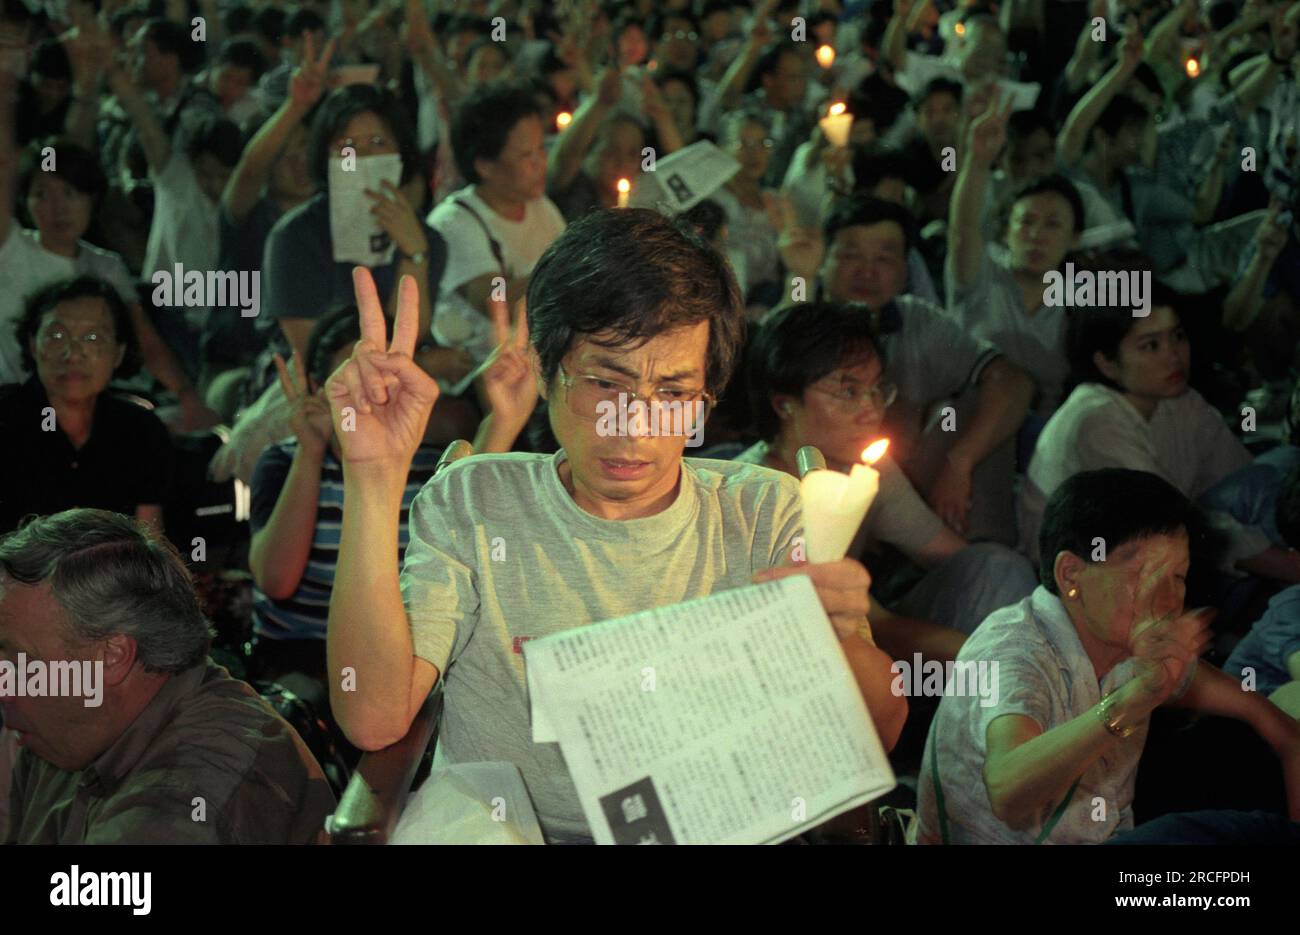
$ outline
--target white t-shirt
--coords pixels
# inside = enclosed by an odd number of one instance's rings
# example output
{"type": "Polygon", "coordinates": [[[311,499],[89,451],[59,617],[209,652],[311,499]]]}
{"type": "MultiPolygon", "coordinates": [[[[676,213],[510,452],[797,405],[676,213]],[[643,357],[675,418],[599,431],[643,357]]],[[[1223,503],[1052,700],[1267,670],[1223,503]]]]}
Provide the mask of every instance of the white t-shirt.
{"type": "Polygon", "coordinates": [[[577,840],[591,836],[571,778],[556,744],[532,742],[522,642],[749,584],[754,573],[787,562],[802,527],[798,482],[792,476],[759,466],[707,459],[683,458],[678,496],[668,508],[652,516],[622,521],[599,518],[578,507],[556,473],[566,453],[553,454],[486,454],[460,460],[427,482],[410,507],[408,544],[400,579],[415,653],[445,674],[445,700],[437,748],[446,762],[512,762],[519,768],[548,840],[577,840]],[[494,561],[490,552],[500,542],[508,543],[508,561],[494,561]]]}
{"type": "Polygon", "coordinates": [[[219,208],[201,191],[191,163],[184,154],[174,150],[161,172],[149,171],[155,193],[154,213],[142,269],[142,278],[149,282],[154,272],[162,269],[173,274],[175,264],[180,263],[185,271],[196,270],[205,272],[218,269],[219,253],[219,208]]]}
{"type": "MultiPolygon", "coordinates": [[[[485,309],[473,309],[457,290],[466,283],[486,274],[500,275],[501,267],[493,253],[488,234],[497,242],[508,279],[528,277],[539,258],[564,229],[566,223],[558,209],[546,195],[526,203],[523,220],[514,221],[497,214],[469,187],[440,202],[428,215],[428,224],[442,236],[447,246],[447,260],[434,313],[433,334],[444,345],[466,349],[480,362],[492,350],[492,331],[485,309]],[[482,224],[465,208],[456,202],[464,202],[481,219],[482,224]]],[[[511,303],[520,297],[508,297],[511,303]]]]}
{"type": "Polygon", "coordinates": [[[79,240],[78,255],[74,258],[59,256],[40,247],[38,231],[23,228],[11,218],[9,235],[0,247],[0,383],[22,382],[28,375],[22,365],[20,349],[13,328],[24,312],[26,300],[36,292],[60,280],[84,274],[93,275],[110,283],[127,303],[138,301],[133,278],[119,255],[79,240]]]}
{"type": "MultiPolygon", "coordinates": [[[[1021,546],[1031,560],[1037,563],[1038,536],[1047,499],[1067,478],[1084,471],[1113,467],[1147,471],[1163,478],[1193,500],[1228,475],[1252,462],[1252,456],[1231,432],[1218,412],[1193,389],[1173,399],[1161,399],[1149,421],[1120,392],[1098,383],[1084,383],[1077,386],[1039,434],[1021,494],[1021,546]]],[[[1271,544],[1266,534],[1258,528],[1244,526],[1223,512],[1208,512],[1209,521],[1228,535],[1229,545],[1224,565],[1261,552],[1271,544]]]]}

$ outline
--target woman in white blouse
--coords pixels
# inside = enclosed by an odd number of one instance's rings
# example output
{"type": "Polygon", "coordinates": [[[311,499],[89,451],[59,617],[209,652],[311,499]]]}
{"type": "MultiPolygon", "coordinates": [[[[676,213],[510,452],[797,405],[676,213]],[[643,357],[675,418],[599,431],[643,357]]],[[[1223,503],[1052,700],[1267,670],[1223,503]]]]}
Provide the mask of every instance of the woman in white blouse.
{"type": "MultiPolygon", "coordinates": [[[[1126,467],[1160,475],[1190,498],[1200,498],[1222,484],[1257,482],[1234,474],[1252,463],[1252,457],[1215,409],[1189,386],[1190,344],[1176,308],[1176,295],[1156,285],[1148,316],[1138,316],[1128,307],[1078,309],[1071,315],[1067,340],[1074,389],[1038,437],[1021,497],[1021,548],[1032,558],[1036,557],[1038,532],[1046,499],[1067,478],[1079,472],[1106,467],[1126,467]]],[[[1209,518],[1229,539],[1224,565],[1243,571],[1292,582],[1300,581],[1300,555],[1271,542],[1260,527],[1264,516],[1238,515],[1212,511],[1209,518]]],[[[1275,497],[1244,498],[1259,503],[1274,503],[1275,497]]]]}

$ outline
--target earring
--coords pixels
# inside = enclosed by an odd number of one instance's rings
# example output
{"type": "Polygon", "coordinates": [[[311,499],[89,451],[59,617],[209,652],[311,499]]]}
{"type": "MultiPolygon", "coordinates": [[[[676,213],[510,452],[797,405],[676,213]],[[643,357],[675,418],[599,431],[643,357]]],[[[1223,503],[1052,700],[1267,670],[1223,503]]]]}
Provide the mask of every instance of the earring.
{"type": "Polygon", "coordinates": [[[785,415],[789,415],[791,412],[791,405],[788,403],[782,405],[781,412],[785,415]]]}
{"type": "Polygon", "coordinates": [[[1071,588],[1067,593],[1067,597],[1071,598],[1075,598],[1078,593],[1078,588],[1071,588]]]}

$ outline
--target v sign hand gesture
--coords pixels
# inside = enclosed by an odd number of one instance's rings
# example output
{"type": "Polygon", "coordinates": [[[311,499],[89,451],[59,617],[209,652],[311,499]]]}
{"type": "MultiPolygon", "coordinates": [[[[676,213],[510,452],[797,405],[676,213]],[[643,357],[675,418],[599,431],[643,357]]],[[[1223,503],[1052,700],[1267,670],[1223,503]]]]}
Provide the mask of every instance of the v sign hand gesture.
{"type": "Polygon", "coordinates": [[[481,379],[483,392],[497,423],[517,431],[522,429],[530,417],[538,399],[538,389],[533,367],[529,357],[529,337],[525,299],[520,299],[516,304],[512,321],[504,301],[489,301],[489,313],[497,346],[490,356],[481,379]]]}
{"type": "Polygon", "coordinates": [[[419,296],[416,282],[411,276],[402,276],[392,340],[385,351],[387,329],[382,306],[369,270],[360,266],[353,270],[354,289],[360,316],[361,338],[350,357],[331,376],[325,386],[345,467],[367,466],[392,470],[404,479],[424,435],[428,419],[439,394],[439,386],[413,359],[419,331],[419,296]]]}
{"type": "Polygon", "coordinates": [[[292,359],[293,369],[291,373],[282,356],[277,353],[274,357],[282,388],[290,407],[290,425],[301,449],[319,458],[323,455],[332,433],[330,408],[322,393],[312,391],[305,374],[301,358],[295,354],[292,359]]]}

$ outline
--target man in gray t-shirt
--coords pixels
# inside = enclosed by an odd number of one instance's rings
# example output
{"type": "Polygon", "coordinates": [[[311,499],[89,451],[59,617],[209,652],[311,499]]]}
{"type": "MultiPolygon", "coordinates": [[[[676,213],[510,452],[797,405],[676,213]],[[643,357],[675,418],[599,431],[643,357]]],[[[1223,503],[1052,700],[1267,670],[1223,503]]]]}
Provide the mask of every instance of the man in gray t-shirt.
{"type": "Polygon", "coordinates": [[[526,321],[498,322],[499,348],[483,383],[492,412],[478,434],[481,449],[508,451],[541,395],[561,451],[556,455],[481,455],[456,464],[430,481],[411,507],[409,548],[399,577],[394,541],[405,473],[437,395],[437,384],[411,361],[419,310],[413,283],[403,283],[393,342],[386,353],[382,311],[368,274],[359,270],[356,281],[363,340],[326,386],[343,450],[345,490],[340,548],[328,630],[329,667],[352,676],[331,681],[332,710],[354,744],[376,750],[401,739],[436,680],[446,677],[440,757],[453,762],[510,761],[520,768],[548,841],[579,841],[591,836],[558,748],[531,742],[522,649],[524,640],[797,572],[811,577],[886,749],[893,747],[906,715],[906,700],[891,691],[890,658],[873,644],[867,622],[869,575],[856,560],[790,566],[801,523],[796,481],[760,467],[683,459],[687,438],[697,438],[715,394],[726,382],[739,351],[744,319],[735,278],[717,251],[653,211],[627,209],[595,212],[572,224],[538,261],[529,284],[526,321]]]}

